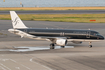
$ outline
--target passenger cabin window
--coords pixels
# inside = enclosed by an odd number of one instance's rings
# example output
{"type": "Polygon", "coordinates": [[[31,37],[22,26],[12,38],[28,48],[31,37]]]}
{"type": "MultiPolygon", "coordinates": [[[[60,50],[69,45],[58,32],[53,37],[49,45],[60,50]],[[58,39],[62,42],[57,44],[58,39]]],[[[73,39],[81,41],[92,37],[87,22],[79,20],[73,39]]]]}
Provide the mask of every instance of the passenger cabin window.
{"type": "Polygon", "coordinates": [[[29,32],[36,32],[34,30],[30,30],[29,32]]]}

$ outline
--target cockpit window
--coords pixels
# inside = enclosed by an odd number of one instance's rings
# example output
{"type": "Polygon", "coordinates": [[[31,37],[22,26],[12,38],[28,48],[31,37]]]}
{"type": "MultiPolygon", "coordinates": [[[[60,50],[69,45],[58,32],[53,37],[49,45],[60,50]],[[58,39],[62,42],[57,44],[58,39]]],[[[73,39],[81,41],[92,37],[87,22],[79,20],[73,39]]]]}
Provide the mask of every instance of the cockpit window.
{"type": "Polygon", "coordinates": [[[96,35],[100,35],[98,32],[96,35]]]}
{"type": "Polygon", "coordinates": [[[91,32],[91,35],[97,36],[101,35],[97,32],[91,32]]]}
{"type": "Polygon", "coordinates": [[[98,33],[93,34],[97,36],[101,34],[98,33]]]}

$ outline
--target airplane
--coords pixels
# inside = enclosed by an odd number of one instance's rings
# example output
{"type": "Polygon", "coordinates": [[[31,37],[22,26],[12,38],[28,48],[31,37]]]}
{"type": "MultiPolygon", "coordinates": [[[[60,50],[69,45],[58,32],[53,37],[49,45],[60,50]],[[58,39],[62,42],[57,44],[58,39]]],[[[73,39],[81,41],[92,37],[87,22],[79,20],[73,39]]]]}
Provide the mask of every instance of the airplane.
{"type": "Polygon", "coordinates": [[[84,30],[68,29],[54,29],[44,28],[46,29],[42,28],[30,28],[25,26],[25,25],[16,13],[15,11],[10,11],[11,18],[13,27],[13,29],[8,29],[9,32],[15,34],[19,35],[19,37],[20,35],[22,39],[23,37],[26,38],[41,40],[45,40],[53,42],[50,44],[50,49],[54,49],[55,48],[55,44],[59,46],[61,46],[61,48],[65,48],[65,47],[67,44],[67,42],[72,42],[76,44],[81,44],[83,42],[89,42],[89,46],[91,49],[92,45],[91,43],[93,42],[100,41],[104,40],[104,37],[103,36],[99,34],[99,32],[91,30],[84,30]]]}

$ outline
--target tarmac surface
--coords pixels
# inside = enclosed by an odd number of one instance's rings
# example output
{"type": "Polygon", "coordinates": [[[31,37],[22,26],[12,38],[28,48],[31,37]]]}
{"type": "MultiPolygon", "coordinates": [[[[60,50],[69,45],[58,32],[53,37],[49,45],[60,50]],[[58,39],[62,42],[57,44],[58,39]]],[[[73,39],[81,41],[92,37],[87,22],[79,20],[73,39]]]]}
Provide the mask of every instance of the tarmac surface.
{"type": "MultiPolygon", "coordinates": [[[[40,11],[15,11],[19,14],[104,14],[105,12],[105,10],[46,10],[42,11],[38,10],[40,11]]],[[[0,11],[0,14],[9,14],[9,11],[0,11]]]]}
{"type": "MultiPolygon", "coordinates": [[[[83,42],[82,44],[74,44],[70,42],[66,45],[69,47],[65,48],[60,48],[52,50],[49,49],[49,45],[51,42],[44,41],[40,41],[23,38],[20,38],[20,36],[15,35],[8,32],[7,29],[12,28],[12,25],[10,20],[0,20],[0,70],[105,70],[105,39],[104,41],[96,42],[92,42],[93,48],[89,48],[87,42],[83,42]],[[40,50],[37,50],[38,49],[40,50]]],[[[77,23],[61,22],[57,22],[39,21],[24,21],[24,22],[27,27],[44,28],[53,28],[70,29],[89,29],[94,30],[99,32],[101,32],[99,33],[105,37],[105,24],[103,23],[77,23]]]]}

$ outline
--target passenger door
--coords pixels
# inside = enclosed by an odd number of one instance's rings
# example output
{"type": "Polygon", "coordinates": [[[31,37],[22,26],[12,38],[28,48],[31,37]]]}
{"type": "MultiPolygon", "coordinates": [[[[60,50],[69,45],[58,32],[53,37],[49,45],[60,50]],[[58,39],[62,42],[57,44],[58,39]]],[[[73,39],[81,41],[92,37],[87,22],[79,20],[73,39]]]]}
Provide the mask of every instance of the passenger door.
{"type": "Polygon", "coordinates": [[[90,38],[90,31],[87,31],[86,38],[90,38]]]}

